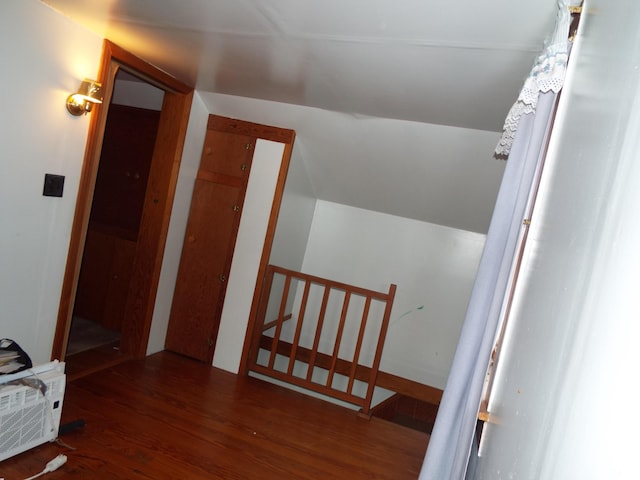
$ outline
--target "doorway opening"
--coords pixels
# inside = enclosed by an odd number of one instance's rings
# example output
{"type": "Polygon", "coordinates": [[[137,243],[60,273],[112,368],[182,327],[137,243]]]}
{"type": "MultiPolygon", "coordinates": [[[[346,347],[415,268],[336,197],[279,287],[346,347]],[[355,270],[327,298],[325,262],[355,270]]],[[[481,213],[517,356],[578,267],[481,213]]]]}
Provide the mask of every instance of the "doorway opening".
{"type": "Polygon", "coordinates": [[[92,114],[75,212],[52,353],[53,358],[67,361],[67,374],[72,379],[128,359],[145,356],[163,253],[193,93],[193,89],[109,41],[105,41],[99,78],[105,94],[104,102],[92,114]],[[118,84],[135,83],[134,89],[147,89],[150,98],[156,96],[156,109],[137,104],[143,97],[140,93],[130,96],[137,101],[124,101],[118,84]]]}
{"type": "Polygon", "coordinates": [[[76,364],[85,364],[88,357],[119,358],[122,324],[143,209],[145,196],[159,123],[164,91],[121,69],[116,74],[113,93],[108,110],[83,255],[65,358],[70,369],[74,370],[76,364]]]}

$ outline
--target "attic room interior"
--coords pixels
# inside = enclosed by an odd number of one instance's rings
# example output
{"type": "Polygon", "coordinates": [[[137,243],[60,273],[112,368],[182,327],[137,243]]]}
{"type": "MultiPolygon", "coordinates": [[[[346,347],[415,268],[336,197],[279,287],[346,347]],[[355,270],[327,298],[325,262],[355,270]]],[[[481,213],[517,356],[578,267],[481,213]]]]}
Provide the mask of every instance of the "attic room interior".
{"type": "MultiPolygon", "coordinates": [[[[146,1],[28,0],[3,4],[0,24],[6,65],[3,124],[3,251],[0,296],[4,309],[1,338],[14,338],[38,366],[64,360],[66,387],[60,421],[62,443],[47,442],[0,461],[0,477],[27,479],[62,451],[68,459],[50,478],[501,478],[501,471],[513,478],[592,478],[615,458],[620,472],[632,471],[619,442],[611,442],[603,459],[577,454],[565,446],[564,434],[587,451],[594,446],[570,413],[605,404],[604,394],[577,395],[594,389],[582,369],[587,363],[602,382],[607,363],[595,361],[604,348],[619,372],[636,364],[628,304],[637,229],[619,227],[637,205],[637,169],[633,164],[639,8],[629,0],[517,2],[353,2],[301,4],[292,0],[244,1],[146,1]],[[101,81],[101,103],[75,117],[63,105],[84,78],[101,81]],[[530,79],[551,78],[529,111],[521,99],[530,79]],[[505,121],[520,120],[510,155],[498,155],[505,121]],[[51,175],[63,180],[58,195],[45,193],[51,175]],[[605,85],[607,102],[595,85],[605,85]]],[[[594,426],[625,434],[634,426],[620,409],[594,426]]]]}

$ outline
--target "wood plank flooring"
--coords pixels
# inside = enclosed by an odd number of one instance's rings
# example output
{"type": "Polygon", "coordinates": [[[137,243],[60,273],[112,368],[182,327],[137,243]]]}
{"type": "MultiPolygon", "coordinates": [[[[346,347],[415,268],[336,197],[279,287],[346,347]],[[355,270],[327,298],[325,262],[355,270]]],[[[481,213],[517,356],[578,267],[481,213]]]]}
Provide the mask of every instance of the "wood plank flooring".
{"type": "Polygon", "coordinates": [[[73,381],[79,378],[104,369],[110,367],[114,366],[132,359],[132,355],[123,355],[119,349],[119,343],[104,345],[88,350],[77,353],[66,357],[66,367],[67,381],[73,381]]]}
{"type": "Polygon", "coordinates": [[[63,410],[63,423],[82,418],[87,422],[85,427],[60,438],[77,450],[69,450],[56,444],[47,444],[0,463],[0,477],[9,480],[23,479],[41,471],[47,462],[61,452],[68,456],[68,463],[57,471],[46,475],[46,479],[194,479],[414,479],[418,476],[428,441],[428,435],[377,418],[363,419],[353,411],[252,378],[237,376],[167,352],[161,352],[142,361],[130,361],[68,383],[63,410]]]}

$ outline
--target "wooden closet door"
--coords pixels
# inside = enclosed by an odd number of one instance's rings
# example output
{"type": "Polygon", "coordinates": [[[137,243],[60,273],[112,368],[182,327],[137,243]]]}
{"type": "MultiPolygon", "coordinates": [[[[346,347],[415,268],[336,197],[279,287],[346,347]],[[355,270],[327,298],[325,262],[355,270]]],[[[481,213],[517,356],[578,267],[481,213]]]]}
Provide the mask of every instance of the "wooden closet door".
{"type": "Polygon", "coordinates": [[[171,311],[165,347],[170,350],[203,361],[212,361],[226,289],[249,173],[255,139],[248,136],[209,130],[206,137],[198,175],[195,184],[171,311]]]}

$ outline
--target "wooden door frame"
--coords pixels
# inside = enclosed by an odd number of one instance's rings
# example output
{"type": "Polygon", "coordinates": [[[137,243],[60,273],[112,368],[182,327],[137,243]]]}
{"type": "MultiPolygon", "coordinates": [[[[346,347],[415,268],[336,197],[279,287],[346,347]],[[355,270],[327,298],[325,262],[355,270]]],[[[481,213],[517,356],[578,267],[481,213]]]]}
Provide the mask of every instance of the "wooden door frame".
{"type": "Polygon", "coordinates": [[[104,103],[95,107],[91,115],[86,147],[81,173],[67,259],[62,288],[51,358],[64,361],[82,260],[109,105],[112,97],[116,73],[121,68],[141,78],[165,92],[146,194],[125,312],[120,350],[124,355],[139,358],[145,356],[171,212],[193,95],[193,87],[187,85],[113,43],[105,39],[98,78],[103,87],[104,103]]]}

